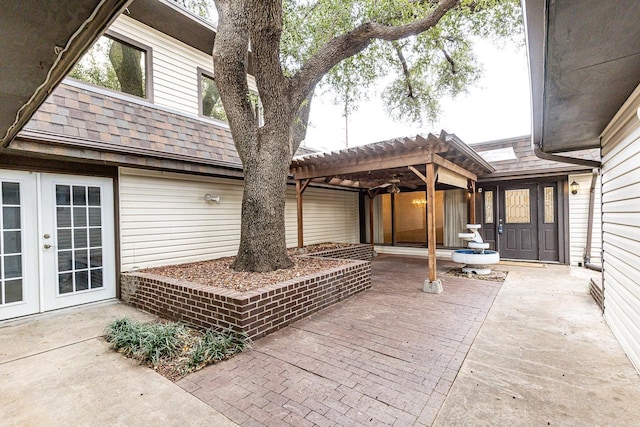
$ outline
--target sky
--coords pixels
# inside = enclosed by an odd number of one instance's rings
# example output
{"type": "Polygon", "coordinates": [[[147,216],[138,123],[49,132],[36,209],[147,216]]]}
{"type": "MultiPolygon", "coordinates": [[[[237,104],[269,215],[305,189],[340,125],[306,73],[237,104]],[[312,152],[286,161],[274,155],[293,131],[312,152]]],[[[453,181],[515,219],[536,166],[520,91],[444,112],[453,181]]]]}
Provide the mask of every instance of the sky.
{"type": "MultiPolygon", "coordinates": [[[[386,113],[379,96],[373,96],[353,114],[349,116],[348,127],[349,146],[359,145],[406,136],[413,137],[417,134],[439,133],[442,129],[455,134],[465,142],[470,144],[531,134],[529,83],[526,51],[524,47],[508,46],[497,47],[490,42],[481,40],[476,43],[475,53],[485,69],[480,80],[470,89],[468,94],[462,94],[452,99],[441,99],[441,115],[436,123],[426,125],[421,128],[411,124],[393,122],[386,113]]],[[[331,95],[327,94],[315,97],[312,103],[309,127],[304,145],[323,150],[332,150],[345,148],[345,122],[340,105],[333,105],[331,95]]]]}

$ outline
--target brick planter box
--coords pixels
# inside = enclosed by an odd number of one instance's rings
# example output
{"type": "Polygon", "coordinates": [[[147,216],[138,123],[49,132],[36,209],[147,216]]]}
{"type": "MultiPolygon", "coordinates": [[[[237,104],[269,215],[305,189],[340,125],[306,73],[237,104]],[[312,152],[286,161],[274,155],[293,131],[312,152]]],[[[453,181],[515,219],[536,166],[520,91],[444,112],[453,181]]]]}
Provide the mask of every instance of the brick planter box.
{"type": "Polygon", "coordinates": [[[121,274],[121,299],[133,306],[165,318],[184,322],[199,327],[226,327],[245,332],[255,340],[333,304],[371,287],[371,266],[368,261],[354,261],[350,263],[298,278],[246,292],[241,292],[197,284],[190,282],[141,272],[125,273],[121,274]]]}
{"type": "Polygon", "coordinates": [[[318,257],[333,258],[355,260],[368,260],[372,259],[374,255],[373,250],[373,246],[368,244],[354,244],[349,246],[330,249],[315,252],[311,251],[308,255],[318,257]]]}

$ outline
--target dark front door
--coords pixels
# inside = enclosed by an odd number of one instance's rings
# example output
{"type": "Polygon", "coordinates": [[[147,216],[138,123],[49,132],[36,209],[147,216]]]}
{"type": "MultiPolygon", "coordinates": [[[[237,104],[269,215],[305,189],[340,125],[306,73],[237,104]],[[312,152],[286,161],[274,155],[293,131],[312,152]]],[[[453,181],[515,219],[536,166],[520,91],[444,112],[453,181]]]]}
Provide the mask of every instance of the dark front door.
{"type": "Polygon", "coordinates": [[[539,256],[538,221],[538,186],[534,184],[522,184],[502,188],[499,192],[498,227],[499,251],[502,258],[538,260],[539,256]]]}

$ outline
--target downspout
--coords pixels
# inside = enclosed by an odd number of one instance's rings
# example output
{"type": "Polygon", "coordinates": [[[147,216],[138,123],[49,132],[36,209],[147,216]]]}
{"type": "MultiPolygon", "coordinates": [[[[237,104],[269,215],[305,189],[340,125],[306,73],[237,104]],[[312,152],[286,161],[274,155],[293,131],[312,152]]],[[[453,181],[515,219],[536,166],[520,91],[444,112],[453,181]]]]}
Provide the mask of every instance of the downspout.
{"type": "Polygon", "coordinates": [[[597,180],[599,173],[599,169],[594,168],[592,173],[592,177],[590,189],[588,218],[587,233],[584,257],[584,267],[592,269],[598,271],[602,271],[602,265],[591,264],[591,251],[592,245],[593,225],[594,219],[593,221],[595,198],[595,189],[597,180]]]}

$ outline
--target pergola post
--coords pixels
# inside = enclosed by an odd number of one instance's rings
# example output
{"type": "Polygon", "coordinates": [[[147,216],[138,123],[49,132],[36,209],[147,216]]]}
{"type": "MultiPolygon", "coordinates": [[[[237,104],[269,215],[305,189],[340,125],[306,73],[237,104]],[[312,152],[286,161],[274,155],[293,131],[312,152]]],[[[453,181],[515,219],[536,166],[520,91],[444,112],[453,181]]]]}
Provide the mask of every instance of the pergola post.
{"type": "Polygon", "coordinates": [[[370,238],[370,242],[373,249],[374,246],[374,215],[373,211],[374,207],[374,195],[370,194],[369,195],[369,224],[370,238]]]}
{"type": "Polygon", "coordinates": [[[435,166],[432,162],[426,165],[426,185],[427,197],[426,202],[427,208],[428,264],[428,277],[423,286],[423,291],[431,293],[442,293],[442,285],[440,280],[437,280],[436,267],[436,235],[435,212],[435,185],[436,181],[435,166]]]}
{"type": "Polygon", "coordinates": [[[471,224],[476,224],[476,183],[474,180],[468,179],[469,199],[469,220],[471,224]]]}
{"type": "Polygon", "coordinates": [[[296,190],[297,212],[297,235],[298,249],[302,249],[304,247],[303,236],[303,202],[302,195],[303,191],[302,186],[302,180],[296,180],[296,190]]]}

